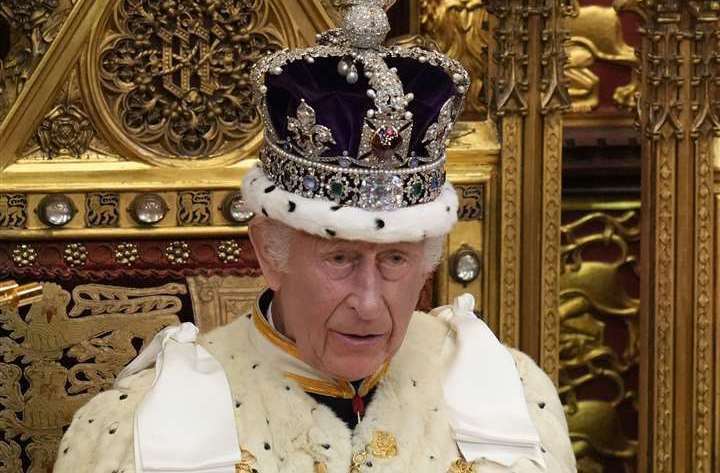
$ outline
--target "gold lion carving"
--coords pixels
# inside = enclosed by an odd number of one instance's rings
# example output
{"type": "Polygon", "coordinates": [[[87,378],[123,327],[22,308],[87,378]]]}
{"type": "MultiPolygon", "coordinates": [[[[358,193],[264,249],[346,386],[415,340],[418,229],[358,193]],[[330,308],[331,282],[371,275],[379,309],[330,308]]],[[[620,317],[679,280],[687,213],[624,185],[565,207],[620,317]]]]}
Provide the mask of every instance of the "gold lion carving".
{"type": "MultiPolygon", "coordinates": [[[[577,7],[578,14],[567,21],[572,36],[567,45],[568,61],[565,74],[569,80],[569,90],[572,100],[572,110],[578,112],[587,112],[597,107],[599,100],[599,77],[590,70],[596,59],[634,68],[638,61],[633,48],[624,41],[622,25],[618,12],[634,10],[638,0],[616,0],[613,7],[606,7],[596,5],[577,7]]],[[[619,107],[629,109],[635,106],[639,83],[637,76],[633,69],[630,83],[619,87],[614,92],[613,99],[619,107]]]]}
{"type": "Polygon", "coordinates": [[[25,196],[22,194],[0,194],[0,227],[20,227],[24,226],[27,220],[27,204],[25,196]]]}
{"type": "Polygon", "coordinates": [[[0,306],[0,326],[7,335],[0,338],[0,430],[4,433],[0,448],[0,471],[21,471],[23,453],[30,461],[29,471],[51,471],[64,427],[71,422],[74,412],[98,392],[111,386],[119,370],[137,355],[138,347],[148,342],[163,327],[177,323],[182,302],[178,295],[187,293],[186,285],[170,284],[159,287],[138,289],[99,285],[76,286],[72,295],[56,284],[46,283],[43,287],[43,297],[32,304],[28,313],[20,311],[16,305],[0,306]]]}

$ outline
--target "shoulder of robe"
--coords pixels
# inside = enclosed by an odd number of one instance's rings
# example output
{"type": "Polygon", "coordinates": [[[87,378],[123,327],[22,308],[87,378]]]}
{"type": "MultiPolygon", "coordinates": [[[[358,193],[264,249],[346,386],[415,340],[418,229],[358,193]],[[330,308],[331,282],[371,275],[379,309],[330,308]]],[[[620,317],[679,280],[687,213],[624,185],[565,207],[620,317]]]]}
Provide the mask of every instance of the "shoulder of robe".
{"type": "MultiPolygon", "coordinates": [[[[389,382],[395,380],[401,383],[412,373],[417,377],[424,375],[430,375],[430,371],[436,376],[441,374],[428,364],[428,360],[436,360],[442,362],[445,358],[446,348],[450,327],[446,322],[427,313],[417,311],[412,314],[405,338],[400,348],[393,358],[391,364],[390,375],[385,379],[389,382]]],[[[444,369],[441,364],[440,370],[444,369]]]]}
{"type": "Polygon", "coordinates": [[[547,465],[547,472],[552,473],[573,473],[577,471],[575,456],[570,441],[565,413],[555,386],[549,377],[535,362],[531,357],[515,349],[508,348],[515,360],[522,383],[530,415],[540,435],[547,465]]]}
{"type": "Polygon", "coordinates": [[[200,335],[204,340],[213,340],[218,341],[226,339],[235,335],[239,332],[244,332],[248,327],[253,325],[252,314],[246,312],[244,315],[238,316],[232,320],[222,325],[216,327],[200,335]]]}
{"type": "Polygon", "coordinates": [[[82,407],[76,411],[71,424],[60,442],[54,473],[121,473],[130,473],[134,472],[133,429],[135,409],[152,384],[154,377],[154,369],[148,369],[127,378],[124,382],[122,388],[108,390],[98,394],[91,399],[82,407]]]}
{"type": "Polygon", "coordinates": [[[238,350],[243,350],[250,332],[253,322],[249,314],[238,317],[234,320],[224,325],[215,328],[206,333],[200,334],[198,341],[215,356],[230,353],[238,353],[238,350]]]}
{"type": "Polygon", "coordinates": [[[408,327],[405,341],[403,345],[411,345],[417,349],[425,351],[437,349],[437,345],[443,345],[449,337],[454,338],[453,332],[449,322],[435,315],[434,310],[429,313],[417,311],[412,314],[411,322],[408,327]]]}

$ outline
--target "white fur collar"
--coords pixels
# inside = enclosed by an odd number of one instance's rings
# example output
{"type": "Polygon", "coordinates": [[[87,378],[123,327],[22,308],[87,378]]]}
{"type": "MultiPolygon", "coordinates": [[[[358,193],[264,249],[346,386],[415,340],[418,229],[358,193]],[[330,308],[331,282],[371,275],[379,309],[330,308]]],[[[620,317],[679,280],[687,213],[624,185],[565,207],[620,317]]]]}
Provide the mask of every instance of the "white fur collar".
{"type": "Polygon", "coordinates": [[[328,408],[318,403],[293,383],[284,379],[282,368],[263,358],[252,342],[252,320],[243,318],[206,336],[206,345],[226,368],[236,406],[240,444],[257,458],[258,471],[311,472],[316,462],[324,464],[329,472],[347,473],[353,455],[364,451],[373,443],[373,436],[389,433],[397,441],[397,454],[387,459],[369,453],[360,471],[387,472],[432,472],[445,471],[458,455],[450,433],[442,402],[441,379],[446,357],[441,356],[449,329],[445,323],[425,314],[416,312],[403,345],[392,361],[387,375],[380,383],[364,417],[353,432],[328,408]]]}

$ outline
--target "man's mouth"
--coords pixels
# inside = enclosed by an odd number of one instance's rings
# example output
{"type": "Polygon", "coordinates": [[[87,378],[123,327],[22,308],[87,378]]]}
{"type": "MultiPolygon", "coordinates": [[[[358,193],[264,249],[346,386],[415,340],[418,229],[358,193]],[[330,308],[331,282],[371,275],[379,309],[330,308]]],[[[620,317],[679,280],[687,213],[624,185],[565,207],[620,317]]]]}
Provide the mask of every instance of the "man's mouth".
{"type": "Polygon", "coordinates": [[[341,343],[359,348],[364,347],[368,347],[378,343],[384,338],[384,334],[362,334],[346,333],[333,331],[330,333],[334,334],[341,343]]]}
{"type": "Polygon", "coordinates": [[[347,336],[360,338],[364,338],[382,336],[382,334],[380,333],[366,333],[368,334],[360,333],[350,333],[338,332],[340,333],[347,336]]]}

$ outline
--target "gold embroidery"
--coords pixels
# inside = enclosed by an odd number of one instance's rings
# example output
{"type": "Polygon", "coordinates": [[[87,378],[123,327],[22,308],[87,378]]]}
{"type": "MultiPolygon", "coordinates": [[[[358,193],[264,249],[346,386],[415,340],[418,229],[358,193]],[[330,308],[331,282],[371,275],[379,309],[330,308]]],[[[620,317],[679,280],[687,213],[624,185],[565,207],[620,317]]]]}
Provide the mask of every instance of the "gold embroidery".
{"type": "Polygon", "coordinates": [[[364,450],[357,452],[353,455],[350,469],[350,473],[359,473],[361,467],[367,460],[369,456],[381,459],[386,459],[395,457],[398,452],[397,442],[392,433],[381,431],[374,431],[372,439],[370,443],[364,450]]]}
{"type": "Polygon", "coordinates": [[[377,431],[374,432],[372,440],[369,447],[370,453],[377,458],[391,458],[396,456],[398,452],[396,439],[390,432],[377,431]]]}
{"type": "Polygon", "coordinates": [[[458,458],[450,467],[447,473],[474,473],[474,465],[461,458],[458,458]]]}
{"type": "Polygon", "coordinates": [[[235,466],[235,473],[251,473],[256,470],[253,466],[257,460],[252,453],[245,449],[241,449],[241,462],[235,466]]]}
{"type": "Polygon", "coordinates": [[[260,298],[265,291],[260,292],[253,307],[252,319],[257,329],[272,343],[282,350],[294,357],[299,359],[300,355],[293,341],[289,339],[272,328],[261,312],[259,305],[260,298]]]}
{"type": "Polygon", "coordinates": [[[366,450],[355,453],[352,458],[352,461],[349,473],[360,473],[360,468],[366,460],[368,456],[368,452],[366,448],[366,450]]]}

